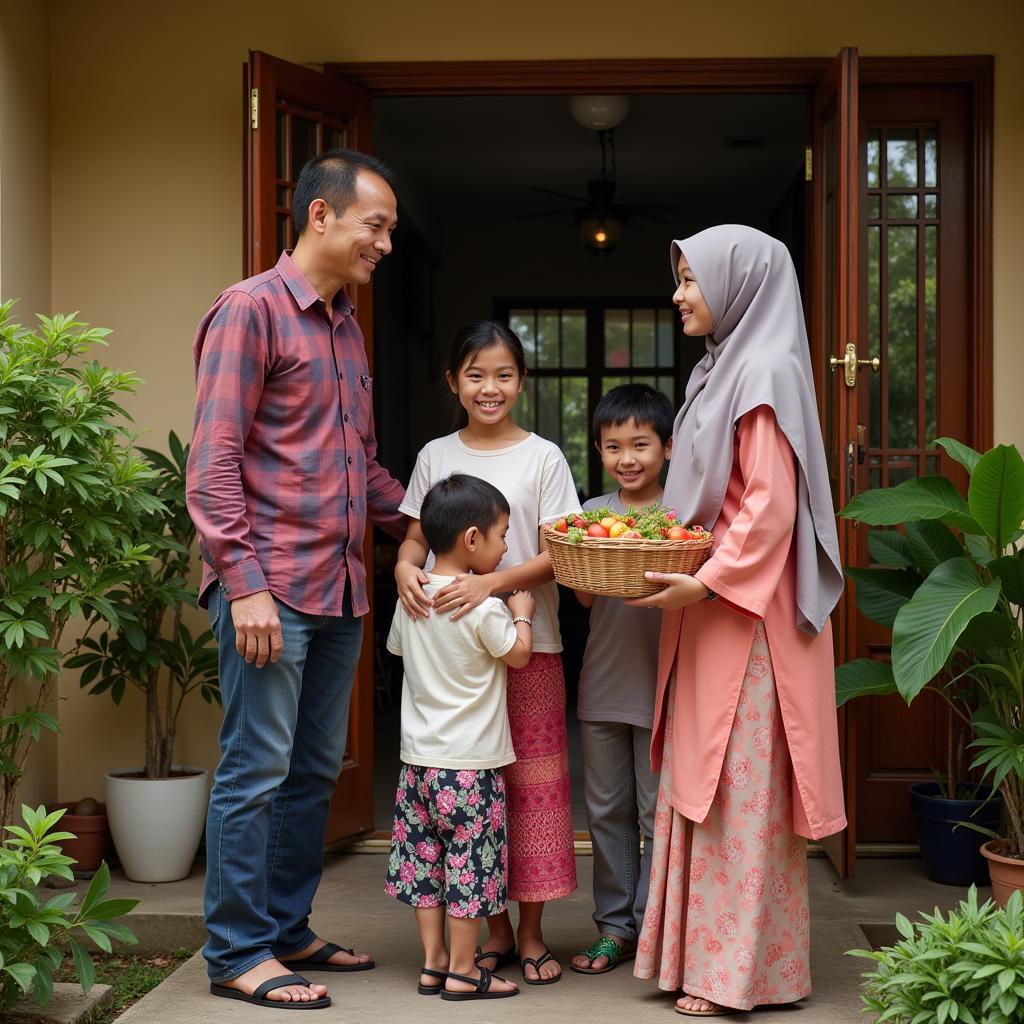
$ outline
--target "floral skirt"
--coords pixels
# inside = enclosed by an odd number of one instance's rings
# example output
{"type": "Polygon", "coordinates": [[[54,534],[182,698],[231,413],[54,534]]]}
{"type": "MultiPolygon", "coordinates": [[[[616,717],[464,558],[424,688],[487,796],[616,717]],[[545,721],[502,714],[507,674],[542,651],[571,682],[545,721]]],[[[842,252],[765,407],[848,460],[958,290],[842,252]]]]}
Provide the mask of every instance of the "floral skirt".
{"type": "Polygon", "coordinates": [[[633,973],[643,979],[657,978],[660,989],[685,992],[740,1011],[756,1005],[790,1003],[810,994],[808,889],[805,840],[793,833],[790,761],[764,627],[758,624],[716,795],[705,821],[698,824],[683,817],[671,805],[674,678],[668,697],[662,772],[656,813],[650,894],[633,973]]]}
{"type": "Polygon", "coordinates": [[[574,851],[566,724],[566,698],[561,656],[556,654],[535,653],[524,669],[508,669],[507,705],[512,740],[517,760],[504,768],[507,798],[509,859],[508,894],[511,901],[538,902],[559,898],[573,892],[577,885],[574,851]]]}

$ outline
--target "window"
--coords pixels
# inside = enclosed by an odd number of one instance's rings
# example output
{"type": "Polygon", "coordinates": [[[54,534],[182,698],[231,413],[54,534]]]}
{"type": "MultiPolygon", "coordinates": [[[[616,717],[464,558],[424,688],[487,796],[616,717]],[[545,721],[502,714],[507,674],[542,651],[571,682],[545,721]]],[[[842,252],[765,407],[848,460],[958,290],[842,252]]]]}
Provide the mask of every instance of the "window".
{"type": "Polygon", "coordinates": [[[497,302],[497,318],[507,323],[523,342],[528,368],[527,382],[513,415],[516,422],[561,446],[578,487],[588,496],[604,493],[614,486],[603,470],[591,438],[590,417],[599,397],[613,386],[627,382],[646,382],[664,392],[676,409],[681,399],[681,376],[678,356],[681,331],[675,310],[662,300],[615,300],[563,301],[539,300],[504,300],[497,302]]]}

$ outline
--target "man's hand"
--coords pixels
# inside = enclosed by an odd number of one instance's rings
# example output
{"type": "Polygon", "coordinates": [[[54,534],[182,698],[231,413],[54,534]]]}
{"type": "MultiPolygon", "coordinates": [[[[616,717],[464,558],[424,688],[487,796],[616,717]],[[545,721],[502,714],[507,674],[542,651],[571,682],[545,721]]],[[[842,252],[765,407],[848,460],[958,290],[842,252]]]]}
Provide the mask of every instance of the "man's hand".
{"type": "Polygon", "coordinates": [[[283,646],[281,626],[276,603],[269,591],[262,591],[230,601],[231,614],[236,634],[236,650],[249,663],[255,663],[257,668],[263,667],[267,661],[276,662],[280,658],[283,646]]]}

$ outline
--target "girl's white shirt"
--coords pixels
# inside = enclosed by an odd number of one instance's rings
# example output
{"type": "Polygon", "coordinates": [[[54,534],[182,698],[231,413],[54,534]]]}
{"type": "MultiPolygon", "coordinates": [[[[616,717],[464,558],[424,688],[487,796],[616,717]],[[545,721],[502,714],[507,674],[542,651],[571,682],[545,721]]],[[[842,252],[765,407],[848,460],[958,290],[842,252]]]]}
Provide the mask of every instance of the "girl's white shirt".
{"type": "MultiPolygon", "coordinates": [[[[420,451],[400,511],[419,520],[423,499],[432,485],[454,473],[465,473],[485,480],[503,492],[510,505],[510,524],[506,539],[509,549],[497,568],[509,568],[530,560],[539,553],[539,526],[580,510],[581,506],[569,467],[560,449],[553,443],[532,433],[520,442],[502,449],[482,450],[468,447],[456,432],[430,442],[420,451]]],[[[558,607],[558,586],[552,581],[531,590],[537,604],[533,620],[533,651],[540,653],[560,653],[562,649],[557,613],[558,607]]],[[[425,568],[429,571],[434,561],[432,553],[425,568]]]]}

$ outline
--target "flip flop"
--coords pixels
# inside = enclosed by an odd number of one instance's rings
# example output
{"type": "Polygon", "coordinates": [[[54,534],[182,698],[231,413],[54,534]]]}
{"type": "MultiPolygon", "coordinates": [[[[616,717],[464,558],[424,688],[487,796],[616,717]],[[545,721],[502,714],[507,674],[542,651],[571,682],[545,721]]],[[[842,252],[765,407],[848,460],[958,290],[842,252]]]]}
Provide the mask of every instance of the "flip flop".
{"type": "Polygon", "coordinates": [[[330,957],[339,952],[344,952],[351,956],[355,955],[353,949],[345,948],[333,943],[328,942],[313,954],[303,959],[282,961],[286,966],[291,965],[298,966],[307,971],[322,971],[340,973],[363,971],[373,969],[375,965],[375,961],[371,959],[367,963],[347,965],[334,964],[329,962],[330,957]]]}
{"type": "Polygon", "coordinates": [[[444,982],[448,976],[448,972],[439,971],[425,967],[424,966],[419,974],[434,978],[441,979],[441,985],[424,985],[421,981],[416,988],[419,995],[434,996],[440,994],[444,986],[444,982]]]}
{"type": "Polygon", "coordinates": [[[497,992],[489,991],[493,977],[502,982],[506,980],[497,975],[492,975],[487,968],[481,966],[479,979],[469,977],[449,972],[448,977],[476,986],[474,991],[450,991],[445,988],[441,993],[441,999],[449,1001],[465,1001],[481,999],[494,999],[510,997],[519,994],[519,989],[514,989],[497,992]]]}
{"type": "Polygon", "coordinates": [[[315,1000],[305,1001],[288,1001],[270,1000],[265,997],[270,991],[292,985],[308,986],[309,982],[304,978],[296,974],[286,974],[269,979],[256,988],[251,995],[231,987],[210,982],[210,990],[212,995],[241,1001],[274,1009],[309,1010],[324,1008],[331,1006],[331,1000],[328,995],[315,1000]]]}
{"type": "Polygon", "coordinates": [[[520,959],[520,965],[523,972],[523,979],[526,985],[548,985],[558,982],[561,978],[561,971],[559,974],[549,978],[545,978],[541,977],[539,969],[541,965],[549,961],[553,961],[554,957],[549,950],[545,949],[545,951],[540,957],[536,958],[524,957],[520,959]],[[526,976],[526,969],[527,964],[533,966],[537,973],[537,979],[531,979],[526,976]]]}
{"type": "Polygon", "coordinates": [[[602,955],[608,959],[608,963],[603,967],[598,969],[578,967],[570,961],[569,968],[578,973],[592,975],[602,974],[612,971],[621,961],[635,958],[636,952],[635,948],[629,949],[621,946],[608,936],[601,936],[586,949],[578,952],[575,956],[585,956],[591,963],[602,955]]]}
{"type": "MultiPolygon", "coordinates": [[[[709,1010],[688,1010],[675,1005],[675,1011],[679,1014],[692,1017],[713,1017],[729,1015],[735,1011],[713,1004],[717,1008],[709,1010]]],[[[702,999],[707,1002],[713,1002],[703,997],[699,997],[689,996],[689,998],[697,998],[702,999]]]]}
{"type": "Polygon", "coordinates": [[[475,965],[479,967],[485,966],[480,961],[489,958],[495,958],[495,964],[488,969],[493,971],[512,963],[516,963],[517,957],[515,943],[509,949],[501,953],[493,950],[484,952],[478,946],[475,957],[475,965]]]}

